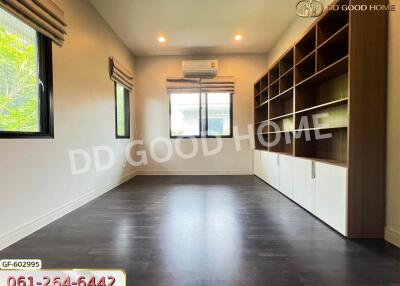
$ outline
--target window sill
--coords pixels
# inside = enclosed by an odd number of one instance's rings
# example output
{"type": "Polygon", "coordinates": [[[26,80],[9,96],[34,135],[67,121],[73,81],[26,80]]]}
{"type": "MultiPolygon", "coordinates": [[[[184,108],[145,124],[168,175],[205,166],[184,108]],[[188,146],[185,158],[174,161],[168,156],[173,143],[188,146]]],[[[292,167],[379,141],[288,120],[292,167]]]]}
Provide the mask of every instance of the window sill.
{"type": "Polygon", "coordinates": [[[17,132],[0,132],[0,139],[55,139],[54,134],[40,133],[35,133],[17,132]]]}
{"type": "Polygon", "coordinates": [[[229,136],[170,136],[170,139],[214,139],[218,138],[225,139],[231,139],[234,137],[231,135],[227,135],[229,136]]]}

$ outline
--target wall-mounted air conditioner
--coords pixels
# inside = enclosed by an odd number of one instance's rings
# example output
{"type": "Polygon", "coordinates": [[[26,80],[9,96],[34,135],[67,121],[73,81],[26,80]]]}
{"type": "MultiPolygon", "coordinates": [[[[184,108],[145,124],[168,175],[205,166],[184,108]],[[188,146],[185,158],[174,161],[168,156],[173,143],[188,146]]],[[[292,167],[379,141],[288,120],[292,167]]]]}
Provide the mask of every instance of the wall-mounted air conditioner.
{"type": "Polygon", "coordinates": [[[218,61],[216,60],[190,60],[188,61],[182,61],[182,70],[184,77],[211,78],[217,76],[218,72],[218,61]]]}

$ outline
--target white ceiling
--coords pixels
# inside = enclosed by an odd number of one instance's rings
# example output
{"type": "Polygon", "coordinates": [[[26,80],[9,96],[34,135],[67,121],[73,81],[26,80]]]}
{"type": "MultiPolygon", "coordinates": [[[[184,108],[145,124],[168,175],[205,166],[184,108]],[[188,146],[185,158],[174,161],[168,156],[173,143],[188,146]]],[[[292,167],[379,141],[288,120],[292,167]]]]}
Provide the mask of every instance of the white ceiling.
{"type": "Polygon", "coordinates": [[[222,53],[266,53],[296,16],[295,5],[298,0],[89,0],[93,5],[128,47],[134,55],[142,56],[147,55],[184,55],[222,53]],[[237,32],[243,35],[243,40],[238,43],[232,39],[237,32]],[[167,38],[167,42],[163,44],[158,43],[157,39],[161,34],[167,38]]]}

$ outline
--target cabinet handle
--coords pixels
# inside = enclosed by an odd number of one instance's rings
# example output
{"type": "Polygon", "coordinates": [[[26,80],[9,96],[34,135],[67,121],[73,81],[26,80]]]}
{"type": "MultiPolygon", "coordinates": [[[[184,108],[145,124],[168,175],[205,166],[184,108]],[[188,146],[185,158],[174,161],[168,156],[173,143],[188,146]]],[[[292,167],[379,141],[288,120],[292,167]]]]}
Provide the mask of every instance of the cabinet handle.
{"type": "Polygon", "coordinates": [[[315,179],[316,178],[315,163],[316,162],[312,161],[311,169],[311,173],[312,179],[315,179]]]}
{"type": "Polygon", "coordinates": [[[279,168],[280,164],[280,157],[278,154],[277,159],[277,165],[279,168]]]}

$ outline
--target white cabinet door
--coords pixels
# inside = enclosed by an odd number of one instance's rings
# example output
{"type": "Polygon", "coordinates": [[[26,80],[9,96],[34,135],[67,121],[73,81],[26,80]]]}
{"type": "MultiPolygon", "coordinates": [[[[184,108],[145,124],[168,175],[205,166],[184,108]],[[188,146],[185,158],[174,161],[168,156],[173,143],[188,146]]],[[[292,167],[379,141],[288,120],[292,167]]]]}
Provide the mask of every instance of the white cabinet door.
{"type": "Polygon", "coordinates": [[[260,155],[260,151],[256,150],[254,152],[254,174],[260,178],[262,177],[262,172],[260,155]]]}
{"type": "Polygon", "coordinates": [[[263,171],[263,177],[265,177],[265,181],[275,189],[279,189],[279,179],[278,158],[278,154],[270,152],[262,152],[261,155],[261,163],[263,171]]]}
{"type": "Polygon", "coordinates": [[[266,173],[267,163],[265,158],[266,158],[268,152],[266,151],[258,151],[260,152],[259,163],[260,168],[259,173],[259,178],[260,178],[266,182],[267,182],[267,178],[266,173]]]}
{"type": "Polygon", "coordinates": [[[279,191],[286,196],[292,199],[293,197],[293,157],[291,156],[279,155],[279,191]]]}
{"type": "Polygon", "coordinates": [[[316,162],[315,168],[316,188],[316,216],[335,229],[344,235],[347,235],[347,168],[338,166],[320,163],[316,162]]]}
{"type": "Polygon", "coordinates": [[[279,185],[279,156],[278,154],[269,152],[268,167],[266,170],[267,174],[266,174],[270,185],[274,188],[278,190],[279,190],[280,186],[279,185]]]}
{"type": "Polygon", "coordinates": [[[297,158],[293,158],[293,200],[300,205],[312,213],[315,213],[315,183],[313,177],[313,161],[309,160],[297,158]]]}

